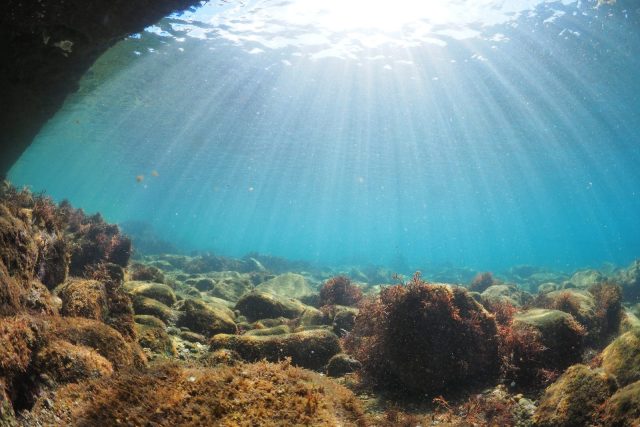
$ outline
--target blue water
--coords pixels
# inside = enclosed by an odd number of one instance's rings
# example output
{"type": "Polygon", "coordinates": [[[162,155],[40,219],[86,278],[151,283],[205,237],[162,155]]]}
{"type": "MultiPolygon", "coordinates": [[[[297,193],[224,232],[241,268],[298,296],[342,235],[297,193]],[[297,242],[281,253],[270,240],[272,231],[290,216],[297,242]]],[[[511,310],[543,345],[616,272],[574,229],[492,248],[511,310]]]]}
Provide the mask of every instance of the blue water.
{"type": "Polygon", "coordinates": [[[388,14],[376,1],[377,14],[357,16],[330,1],[331,11],[313,11],[308,0],[214,4],[166,19],[142,33],[117,44],[100,59],[61,111],[50,121],[11,171],[9,180],[104,215],[110,222],[145,221],[183,250],[206,250],[237,257],[252,251],[329,264],[348,263],[387,264],[401,257],[414,267],[434,262],[497,271],[520,263],[567,269],[612,262],[622,266],[640,255],[640,9],[632,0],[597,6],[595,2],[483,1],[448,0],[443,10],[388,14]]]}

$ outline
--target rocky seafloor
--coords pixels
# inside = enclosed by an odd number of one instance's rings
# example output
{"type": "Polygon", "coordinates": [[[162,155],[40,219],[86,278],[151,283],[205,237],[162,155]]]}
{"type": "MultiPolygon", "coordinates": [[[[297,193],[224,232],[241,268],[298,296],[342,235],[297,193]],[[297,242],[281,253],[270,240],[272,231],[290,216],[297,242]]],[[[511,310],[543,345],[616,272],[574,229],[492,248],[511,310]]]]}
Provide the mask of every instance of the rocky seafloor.
{"type": "Polygon", "coordinates": [[[117,226],[106,223],[98,214],[90,216],[64,202],[56,204],[44,196],[17,190],[5,182],[0,189],[0,426],[116,425],[137,426],[213,425],[228,426],[397,426],[459,425],[464,426],[640,426],[640,260],[625,268],[557,273],[521,265],[498,277],[484,272],[461,281],[468,271],[429,271],[402,279],[383,269],[326,270],[255,253],[238,260],[214,255],[141,254],[117,226]]]}

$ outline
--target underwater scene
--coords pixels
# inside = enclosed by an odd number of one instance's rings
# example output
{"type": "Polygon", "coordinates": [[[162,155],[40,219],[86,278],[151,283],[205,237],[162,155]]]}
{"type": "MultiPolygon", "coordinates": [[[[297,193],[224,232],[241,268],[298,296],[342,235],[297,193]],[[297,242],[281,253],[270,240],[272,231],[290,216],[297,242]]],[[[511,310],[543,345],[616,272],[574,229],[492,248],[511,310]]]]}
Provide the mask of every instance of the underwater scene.
{"type": "MultiPolygon", "coordinates": [[[[0,426],[640,426],[640,3],[628,0],[461,0],[384,2],[373,0],[226,0],[171,3],[172,13],[111,40],[7,172],[0,188],[0,426]]],[[[68,27],[67,39],[53,43],[42,33],[62,61],[89,50],[68,27]]],[[[119,26],[114,15],[103,15],[103,27],[119,26]]]]}

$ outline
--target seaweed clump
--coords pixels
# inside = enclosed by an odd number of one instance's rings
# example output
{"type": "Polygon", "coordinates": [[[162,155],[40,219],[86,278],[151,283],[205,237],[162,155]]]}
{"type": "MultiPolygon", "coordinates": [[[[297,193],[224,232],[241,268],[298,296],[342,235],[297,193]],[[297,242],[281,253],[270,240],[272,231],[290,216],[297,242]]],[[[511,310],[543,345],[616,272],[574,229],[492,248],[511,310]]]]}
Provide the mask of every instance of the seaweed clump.
{"type": "Polygon", "coordinates": [[[320,291],[320,306],[331,305],[335,305],[352,306],[357,304],[362,298],[362,290],[357,286],[352,284],[350,280],[344,276],[336,276],[325,282],[320,291]]]}
{"type": "Polygon", "coordinates": [[[142,372],[123,372],[107,378],[66,386],[58,391],[51,406],[44,399],[36,404],[32,415],[37,423],[75,426],[80,425],[149,425],[164,426],[187,425],[247,425],[332,425],[355,426],[366,425],[363,411],[354,395],[347,389],[315,373],[294,367],[285,361],[277,364],[262,362],[251,364],[220,365],[214,368],[185,368],[175,364],[160,364],[142,372]]]}
{"type": "Polygon", "coordinates": [[[430,284],[422,280],[417,272],[407,284],[388,287],[382,290],[378,297],[363,301],[352,332],[344,339],[345,348],[362,363],[364,376],[376,386],[394,391],[433,393],[465,388],[474,383],[483,383],[496,377],[499,369],[497,329],[493,316],[474,300],[465,289],[438,284],[430,284]]]}

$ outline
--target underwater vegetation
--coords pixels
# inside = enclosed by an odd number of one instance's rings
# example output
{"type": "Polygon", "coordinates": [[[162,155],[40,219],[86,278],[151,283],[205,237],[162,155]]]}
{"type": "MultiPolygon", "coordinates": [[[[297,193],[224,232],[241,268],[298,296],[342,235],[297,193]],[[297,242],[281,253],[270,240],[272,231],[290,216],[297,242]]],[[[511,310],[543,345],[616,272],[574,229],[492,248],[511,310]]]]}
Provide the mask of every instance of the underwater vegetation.
{"type": "MultiPolygon", "coordinates": [[[[352,269],[355,278],[317,269],[281,271],[288,261],[256,254],[239,259],[203,254],[191,256],[176,254],[139,255],[131,262],[132,244],[128,237],[98,216],[3,184],[0,199],[0,426],[63,425],[321,425],[394,426],[398,425],[633,426],[639,423],[640,322],[634,312],[639,312],[630,283],[638,264],[604,274],[591,269],[557,276],[533,295],[518,285],[482,272],[467,286],[429,282],[418,272],[407,283],[379,285],[376,271],[365,274],[352,269]]],[[[552,273],[520,268],[518,274],[543,274],[546,281],[552,273]]]]}
{"type": "Polygon", "coordinates": [[[364,375],[379,387],[411,393],[416,392],[432,395],[487,382],[495,378],[499,372],[497,328],[492,316],[462,288],[438,284],[428,284],[417,273],[408,283],[384,288],[378,295],[362,303],[352,331],[345,339],[345,348],[362,363],[364,375]]]}
{"type": "Polygon", "coordinates": [[[348,277],[340,276],[336,276],[325,282],[320,290],[320,306],[331,305],[335,305],[352,306],[358,304],[363,297],[361,289],[357,286],[353,285],[348,277]]]}
{"type": "Polygon", "coordinates": [[[66,386],[59,390],[50,407],[38,404],[33,411],[32,418],[45,425],[135,425],[218,425],[222,426],[251,425],[324,425],[365,426],[364,411],[352,392],[318,374],[291,366],[287,361],[275,364],[260,361],[254,364],[220,365],[214,368],[185,367],[174,364],[161,364],[142,372],[125,372],[108,378],[89,381],[83,384],[66,386]]]}

